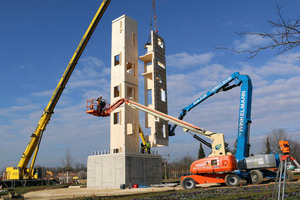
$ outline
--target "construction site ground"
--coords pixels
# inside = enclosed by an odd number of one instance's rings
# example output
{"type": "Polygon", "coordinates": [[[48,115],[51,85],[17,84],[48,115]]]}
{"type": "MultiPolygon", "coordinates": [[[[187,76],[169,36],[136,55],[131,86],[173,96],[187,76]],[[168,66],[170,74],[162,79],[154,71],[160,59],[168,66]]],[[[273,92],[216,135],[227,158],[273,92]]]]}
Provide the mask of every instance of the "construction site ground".
{"type": "Polygon", "coordinates": [[[147,188],[117,189],[95,188],[88,188],[72,187],[68,188],[52,189],[48,189],[40,191],[29,192],[29,193],[24,194],[24,198],[27,199],[42,199],[40,200],[49,199],[62,199],[66,198],[83,197],[94,197],[92,196],[109,197],[118,196],[135,195],[147,193],[164,192],[169,191],[182,190],[182,188],[178,186],[176,187],[151,187],[147,188]]]}
{"type": "MultiPolygon", "coordinates": [[[[189,192],[187,191],[183,191],[183,187],[179,186],[173,187],[152,187],[146,188],[118,189],[98,188],[74,187],[54,189],[49,189],[38,191],[29,192],[23,195],[25,199],[39,199],[43,200],[48,199],[69,199],[87,197],[101,197],[109,199],[120,198],[130,199],[134,199],[138,195],[146,194],[159,195],[167,195],[168,192],[174,194],[184,192],[189,192]]],[[[226,186],[221,186],[218,184],[203,184],[201,185],[197,185],[196,190],[203,189],[208,191],[213,190],[218,190],[220,193],[220,190],[229,190],[224,193],[229,193],[234,188],[230,188],[226,186]]],[[[248,185],[244,183],[243,187],[249,188],[262,187],[269,191],[272,190],[274,182],[272,181],[264,181],[264,183],[259,185],[248,185]]],[[[297,187],[300,187],[300,182],[299,180],[292,183],[297,185],[297,187]]],[[[193,192],[193,190],[190,191],[193,192]]]]}

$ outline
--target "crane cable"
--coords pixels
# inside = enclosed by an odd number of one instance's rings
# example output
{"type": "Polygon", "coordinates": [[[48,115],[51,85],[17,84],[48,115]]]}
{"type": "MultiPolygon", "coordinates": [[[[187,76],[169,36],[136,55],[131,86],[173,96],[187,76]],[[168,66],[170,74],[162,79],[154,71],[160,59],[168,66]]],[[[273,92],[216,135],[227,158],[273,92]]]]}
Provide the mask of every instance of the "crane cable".
{"type": "MultiPolygon", "coordinates": [[[[155,0],[153,0],[152,3],[152,14],[151,19],[152,17],[151,21],[153,18],[153,22],[154,26],[153,31],[156,31],[154,32],[158,33],[157,18],[156,10],[155,5],[155,0]]],[[[152,27],[152,24],[151,25],[152,27]]]]}
{"type": "MultiPolygon", "coordinates": [[[[152,0],[152,8],[151,12],[150,25],[150,32],[153,31],[156,33],[158,33],[157,17],[155,4],[155,0],[152,0]]],[[[148,44],[150,42],[151,38],[151,33],[148,39],[146,44],[148,44]]]]}

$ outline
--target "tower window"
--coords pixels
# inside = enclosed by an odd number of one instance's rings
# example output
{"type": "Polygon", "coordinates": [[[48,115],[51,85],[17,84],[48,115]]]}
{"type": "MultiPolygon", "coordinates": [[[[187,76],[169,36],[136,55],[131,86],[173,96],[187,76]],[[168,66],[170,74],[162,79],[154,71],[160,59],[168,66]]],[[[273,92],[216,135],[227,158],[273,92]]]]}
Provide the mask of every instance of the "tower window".
{"type": "Polygon", "coordinates": [[[147,90],[147,105],[151,105],[152,103],[152,89],[148,89],[150,90],[147,90]]]}
{"type": "Polygon", "coordinates": [[[166,138],[166,127],[164,123],[162,127],[163,138],[166,138]]]}
{"type": "Polygon", "coordinates": [[[121,59],[120,61],[121,56],[121,52],[120,54],[114,56],[114,66],[122,64],[121,63],[121,59]]]}
{"type": "Polygon", "coordinates": [[[165,69],[165,65],[159,61],[157,62],[157,66],[161,67],[161,68],[165,69]]]}
{"type": "Polygon", "coordinates": [[[127,98],[133,100],[134,98],[134,89],[131,87],[127,87],[127,98]]]}
{"type": "Polygon", "coordinates": [[[135,32],[132,32],[132,44],[134,47],[135,43],[135,32]]]}
{"type": "Polygon", "coordinates": [[[158,45],[162,48],[164,48],[164,44],[162,40],[159,38],[158,39],[158,45]]]}
{"type": "Polygon", "coordinates": [[[115,98],[120,96],[120,86],[118,85],[119,86],[115,86],[114,89],[114,96],[115,98]]]}
{"type": "Polygon", "coordinates": [[[127,62],[126,67],[126,72],[132,75],[134,75],[134,64],[130,62],[127,62]]]}
{"type": "Polygon", "coordinates": [[[159,75],[156,77],[156,80],[160,83],[162,83],[162,79],[161,74],[157,74],[159,75]]]}
{"type": "Polygon", "coordinates": [[[161,101],[166,102],[166,93],[164,89],[162,87],[161,89],[161,101]]]}
{"type": "Polygon", "coordinates": [[[119,114],[121,113],[117,112],[115,113],[114,114],[114,124],[119,124],[120,122],[120,118],[119,114]]]}
{"type": "Polygon", "coordinates": [[[127,123],[127,135],[132,135],[133,133],[133,124],[131,123],[127,123]]]}

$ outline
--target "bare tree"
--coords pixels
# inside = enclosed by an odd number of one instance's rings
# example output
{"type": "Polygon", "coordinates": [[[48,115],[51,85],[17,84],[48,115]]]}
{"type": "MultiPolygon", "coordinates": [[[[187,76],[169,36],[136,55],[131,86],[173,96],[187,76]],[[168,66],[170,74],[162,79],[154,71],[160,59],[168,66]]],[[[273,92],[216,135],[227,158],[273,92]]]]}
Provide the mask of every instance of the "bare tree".
{"type": "Polygon", "coordinates": [[[281,140],[285,140],[290,141],[291,139],[288,135],[286,131],[284,130],[286,129],[282,129],[280,128],[278,129],[274,129],[272,130],[272,134],[268,135],[270,145],[271,149],[272,152],[275,153],[282,153],[279,146],[279,141],[281,140]]]}
{"type": "Polygon", "coordinates": [[[263,31],[261,32],[237,32],[238,35],[249,35],[254,37],[252,38],[261,38],[266,39],[270,42],[265,45],[254,45],[248,49],[241,49],[243,50],[233,48],[223,47],[218,47],[215,49],[224,49],[229,50],[235,53],[248,53],[249,57],[247,58],[252,58],[256,56],[260,52],[267,49],[278,49],[276,55],[284,53],[300,45],[300,17],[294,20],[286,19],[285,20],[281,12],[281,7],[276,3],[276,8],[278,17],[277,21],[268,20],[269,25],[273,28],[272,31],[268,32],[263,31]]]}
{"type": "Polygon", "coordinates": [[[178,160],[173,161],[170,165],[171,176],[174,176],[176,174],[175,178],[177,175],[181,175],[185,174],[190,173],[190,166],[195,160],[195,159],[188,155],[187,155],[178,160]]]}
{"type": "Polygon", "coordinates": [[[68,148],[64,156],[65,157],[63,157],[61,162],[65,171],[72,171],[73,167],[73,158],[71,153],[69,149],[68,148]]]}
{"type": "Polygon", "coordinates": [[[285,140],[289,142],[290,148],[290,155],[293,156],[298,162],[300,159],[300,143],[292,139],[287,133],[284,129],[273,129],[272,132],[272,134],[268,135],[270,145],[272,154],[273,153],[277,153],[282,154],[282,153],[279,146],[279,141],[281,140],[285,140]]]}
{"type": "Polygon", "coordinates": [[[87,169],[86,165],[85,165],[81,163],[77,163],[76,162],[74,171],[77,172],[83,171],[87,171],[87,169]]]}
{"type": "Polygon", "coordinates": [[[292,141],[294,140],[290,141],[290,149],[291,153],[290,153],[299,163],[300,161],[300,143],[296,141],[292,141]]]}

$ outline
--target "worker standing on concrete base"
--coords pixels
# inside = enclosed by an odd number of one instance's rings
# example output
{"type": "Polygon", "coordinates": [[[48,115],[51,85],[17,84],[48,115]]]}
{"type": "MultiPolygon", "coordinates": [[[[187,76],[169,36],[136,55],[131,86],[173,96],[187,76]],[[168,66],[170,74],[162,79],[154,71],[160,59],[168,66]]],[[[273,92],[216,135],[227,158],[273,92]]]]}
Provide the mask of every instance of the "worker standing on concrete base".
{"type": "Polygon", "coordinates": [[[148,154],[152,153],[150,151],[150,149],[151,146],[148,140],[145,145],[145,146],[147,149],[148,154]]]}

